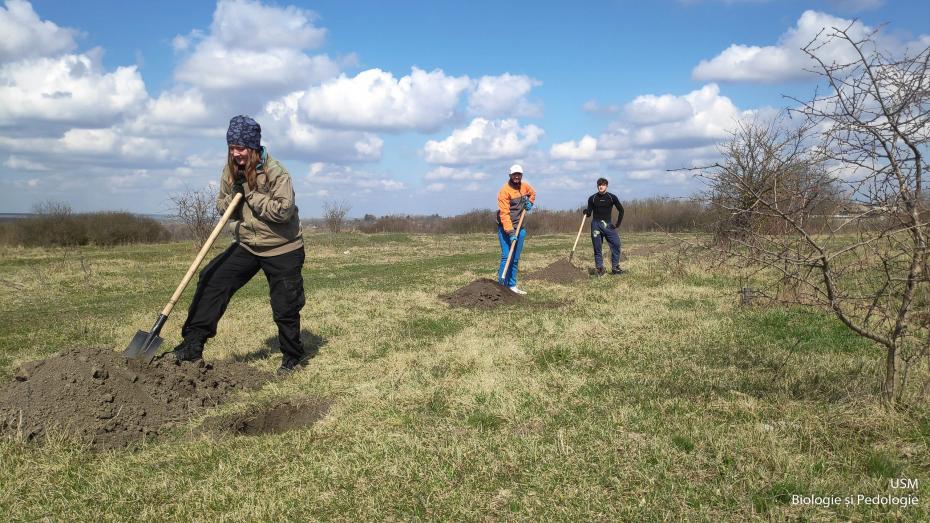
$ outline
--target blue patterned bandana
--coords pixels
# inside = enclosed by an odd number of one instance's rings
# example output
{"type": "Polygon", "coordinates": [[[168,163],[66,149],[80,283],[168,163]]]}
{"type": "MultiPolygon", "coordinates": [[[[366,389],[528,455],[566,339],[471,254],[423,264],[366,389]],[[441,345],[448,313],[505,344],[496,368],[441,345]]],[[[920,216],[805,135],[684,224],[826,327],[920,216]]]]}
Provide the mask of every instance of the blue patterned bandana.
{"type": "Polygon", "coordinates": [[[228,146],[235,145],[244,146],[256,150],[260,150],[261,132],[261,127],[255,120],[247,116],[241,115],[233,117],[230,121],[226,137],[228,146]]]}

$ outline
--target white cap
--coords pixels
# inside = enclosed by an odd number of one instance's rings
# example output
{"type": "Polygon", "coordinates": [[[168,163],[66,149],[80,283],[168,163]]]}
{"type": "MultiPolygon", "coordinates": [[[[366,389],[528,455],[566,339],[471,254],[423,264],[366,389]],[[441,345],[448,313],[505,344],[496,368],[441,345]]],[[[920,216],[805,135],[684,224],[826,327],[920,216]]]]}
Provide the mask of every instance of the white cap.
{"type": "Polygon", "coordinates": [[[510,174],[518,173],[523,174],[523,170],[521,165],[517,164],[515,164],[510,167],[510,174]]]}

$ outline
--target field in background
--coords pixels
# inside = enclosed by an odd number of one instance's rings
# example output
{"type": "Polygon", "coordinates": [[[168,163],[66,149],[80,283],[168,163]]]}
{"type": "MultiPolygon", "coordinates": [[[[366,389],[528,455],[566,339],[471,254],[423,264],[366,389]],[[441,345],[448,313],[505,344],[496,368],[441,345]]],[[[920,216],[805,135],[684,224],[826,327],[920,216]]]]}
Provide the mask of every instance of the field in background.
{"type": "MultiPolygon", "coordinates": [[[[499,254],[494,235],[343,234],[309,236],[305,278],[308,300],[303,316],[307,340],[320,348],[308,368],[218,410],[227,414],[285,397],[324,398],[335,402],[326,417],[308,429],[249,438],[199,435],[199,420],[180,425],[175,435],[133,452],[90,453],[60,440],[41,447],[0,439],[0,513],[15,519],[314,519],[731,520],[924,520],[930,517],[930,409],[886,410],[877,396],[882,363],[878,352],[825,313],[769,307],[738,308],[738,278],[699,260],[678,257],[662,234],[625,234],[628,274],[566,286],[534,281],[520,283],[530,293],[525,304],[486,311],[450,308],[436,298],[481,277],[493,277],[499,254]],[[920,496],[922,505],[908,509],[857,504],[830,508],[792,505],[792,495],[853,496],[920,496]],[[917,491],[891,489],[891,478],[919,479],[917,491]]],[[[8,248],[0,252],[0,375],[7,382],[18,363],[45,357],[66,347],[105,346],[121,351],[137,329],[147,329],[195,255],[189,243],[105,248],[39,249],[8,248]]],[[[271,373],[279,363],[265,281],[260,275],[237,294],[206,352],[208,359],[247,359],[271,373]]],[[[567,255],[575,234],[530,234],[521,271],[537,270],[567,255]]],[[[163,331],[167,346],[175,344],[191,293],[189,289],[163,331]]],[[[590,264],[590,245],[583,239],[575,259],[590,264]]]]}

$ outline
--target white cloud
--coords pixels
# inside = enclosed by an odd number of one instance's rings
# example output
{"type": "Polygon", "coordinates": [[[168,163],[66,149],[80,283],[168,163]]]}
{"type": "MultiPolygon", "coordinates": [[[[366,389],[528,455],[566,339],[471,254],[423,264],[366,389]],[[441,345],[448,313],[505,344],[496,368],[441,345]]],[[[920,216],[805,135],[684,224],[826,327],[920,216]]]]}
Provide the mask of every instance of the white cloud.
{"type": "Polygon", "coordinates": [[[541,187],[552,190],[561,187],[569,191],[593,188],[593,181],[599,176],[605,176],[616,186],[615,182],[646,185],[664,185],[677,192],[687,192],[693,181],[691,175],[684,171],[669,171],[710,163],[719,156],[715,145],[730,136],[729,132],[739,120],[768,114],[769,109],[740,110],[728,97],[721,95],[717,84],[709,84],[683,95],[668,94],[639,96],[625,106],[621,116],[598,136],[586,135],[579,139],[554,144],[549,151],[550,164],[544,169],[545,177],[541,187]],[[564,173],[579,173],[569,177],[564,173]]]}
{"type": "Polygon", "coordinates": [[[176,36],[172,43],[175,50],[182,51],[189,48],[194,40],[199,40],[191,55],[181,63],[175,72],[175,79],[206,89],[217,90],[255,89],[279,94],[335,76],[340,70],[340,65],[325,55],[309,56],[302,50],[319,47],[324,42],[326,30],[313,25],[316,16],[313,12],[290,6],[284,8],[264,5],[250,0],[220,0],[217,5],[209,32],[205,37],[194,31],[188,37],[176,36]]]}
{"type": "Polygon", "coordinates": [[[157,99],[148,99],[145,109],[127,123],[126,127],[134,133],[152,136],[204,135],[212,132],[218,135],[225,114],[221,114],[207,103],[202,92],[197,87],[184,90],[162,92],[157,99]]]}
{"type": "Polygon", "coordinates": [[[364,193],[381,192],[395,192],[404,190],[408,187],[403,182],[387,177],[366,171],[357,169],[351,166],[337,165],[320,162],[316,162],[311,164],[307,175],[299,178],[299,182],[317,192],[324,191],[327,195],[331,192],[342,193],[357,191],[364,193]]]}
{"type": "Polygon", "coordinates": [[[542,111],[539,106],[528,101],[526,96],[532,88],[542,85],[542,82],[524,75],[513,75],[506,73],[499,76],[484,76],[478,79],[469,97],[469,110],[472,114],[488,118],[494,118],[510,116],[519,117],[542,117],[542,111]]]}
{"type": "Polygon", "coordinates": [[[344,75],[307,90],[299,103],[304,114],[310,121],[323,126],[370,130],[398,131],[405,130],[434,131],[453,117],[462,92],[469,88],[470,80],[466,77],[449,77],[441,69],[428,72],[414,67],[410,75],[396,79],[391,73],[376,69],[366,70],[351,78],[344,75]]]}
{"type": "Polygon", "coordinates": [[[3,36],[0,40],[0,61],[8,61],[50,56],[73,50],[75,46],[74,37],[77,31],[60,27],[52,22],[40,20],[30,3],[22,0],[6,0],[4,8],[0,7],[0,32],[3,36]]]}
{"type": "Polygon", "coordinates": [[[213,38],[231,48],[248,49],[262,51],[283,47],[306,49],[319,47],[324,43],[326,29],[316,27],[312,24],[318,17],[314,12],[291,6],[283,7],[267,6],[258,1],[242,0],[220,0],[217,4],[210,30],[213,38]]]}
{"type": "Polygon", "coordinates": [[[609,159],[615,155],[614,151],[598,149],[598,140],[590,135],[586,135],[577,141],[571,141],[554,144],[550,149],[550,154],[553,159],[560,160],[590,160],[609,159]]]}
{"type": "Polygon", "coordinates": [[[439,166],[430,171],[425,175],[424,179],[428,181],[437,180],[460,181],[478,181],[487,179],[489,176],[485,171],[474,171],[469,169],[448,167],[449,166],[439,166]]]}
{"type": "Polygon", "coordinates": [[[426,186],[426,190],[429,192],[440,192],[444,191],[447,187],[448,186],[444,183],[433,183],[426,186]]]}
{"type": "Polygon", "coordinates": [[[449,137],[441,141],[429,140],[424,147],[426,162],[442,164],[473,164],[493,160],[512,158],[517,158],[525,154],[531,146],[535,145],[544,134],[542,129],[534,125],[520,126],[516,119],[490,120],[475,117],[467,127],[455,130],[449,137]]]}
{"type": "Polygon", "coordinates": [[[48,167],[41,163],[17,156],[12,155],[4,162],[4,166],[14,170],[35,171],[49,171],[48,167]]]}
{"type": "Polygon", "coordinates": [[[625,106],[624,111],[627,120],[635,124],[650,125],[669,122],[676,122],[689,118],[693,113],[693,106],[687,99],[669,94],[659,96],[651,95],[641,95],[625,106]]]}
{"type": "Polygon", "coordinates": [[[729,98],[720,95],[717,84],[709,84],[682,97],[664,96],[651,98],[655,103],[656,112],[661,112],[660,107],[689,107],[690,110],[675,110],[678,120],[671,120],[671,114],[667,114],[668,118],[659,119],[661,123],[640,126],[631,133],[634,144],[643,147],[667,148],[696,147],[719,141],[728,137],[728,131],[732,129],[738,119],[745,116],[732,102],[729,98]]]}
{"type": "Polygon", "coordinates": [[[373,161],[380,159],[384,140],[373,134],[364,132],[344,130],[324,129],[304,120],[304,116],[298,108],[298,102],[306,93],[299,91],[267,104],[260,119],[263,129],[263,141],[287,153],[292,157],[314,161],[324,160],[334,162],[373,161]]]}
{"type": "Polygon", "coordinates": [[[73,169],[77,162],[92,162],[92,165],[80,164],[82,171],[94,167],[108,166],[163,165],[172,160],[174,151],[167,143],[160,140],[129,134],[119,127],[108,128],[73,128],[54,138],[35,137],[27,138],[13,138],[0,135],[0,150],[14,151],[20,161],[38,162],[56,172],[66,172],[73,169]]]}
{"type": "Polygon", "coordinates": [[[220,90],[257,89],[272,92],[284,92],[296,86],[309,85],[334,76],[339,72],[341,66],[325,55],[308,56],[296,48],[275,48],[262,51],[247,49],[230,49],[213,40],[207,40],[198,45],[192,56],[180,65],[175,74],[177,80],[207,89],[220,90]]]}
{"type": "MultiPolygon", "coordinates": [[[[845,29],[854,40],[863,38],[875,30],[861,22],[837,17],[809,9],[801,15],[796,25],[781,35],[776,45],[760,46],[734,44],[712,59],[701,61],[692,72],[693,79],[705,81],[746,82],[771,83],[803,79],[812,74],[804,70],[813,66],[810,60],[801,50],[822,31],[831,32],[832,28],[845,29]]],[[[837,41],[831,41],[819,48],[816,55],[828,63],[848,63],[856,58],[855,51],[849,46],[837,41]]],[[[906,45],[892,37],[880,34],[876,35],[880,47],[887,50],[898,51],[906,45]]]]}
{"type": "Polygon", "coordinates": [[[168,158],[171,154],[171,150],[159,141],[144,137],[127,135],[114,128],[102,129],[80,129],[76,128],[68,131],[57,141],[63,152],[83,155],[100,156],[98,155],[117,156],[127,159],[134,159],[151,161],[168,158]]]}
{"type": "Polygon", "coordinates": [[[102,72],[96,52],[91,54],[67,55],[57,58],[38,58],[3,64],[0,68],[0,125],[13,125],[31,121],[60,122],[87,125],[108,125],[123,115],[141,107],[148,97],[143,80],[135,66],[121,67],[110,73],[102,72]]]}

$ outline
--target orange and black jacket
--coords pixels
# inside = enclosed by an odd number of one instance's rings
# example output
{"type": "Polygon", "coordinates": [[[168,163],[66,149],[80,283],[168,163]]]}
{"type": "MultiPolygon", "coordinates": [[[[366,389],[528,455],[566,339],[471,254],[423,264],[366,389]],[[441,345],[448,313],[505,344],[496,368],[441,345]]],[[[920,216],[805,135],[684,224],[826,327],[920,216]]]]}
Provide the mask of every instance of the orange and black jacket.
{"type": "Polygon", "coordinates": [[[528,200],[535,203],[536,193],[532,186],[526,182],[521,182],[520,188],[514,188],[508,181],[500,190],[498,194],[498,205],[497,222],[507,232],[515,230],[516,225],[519,220],[519,216],[524,207],[525,202],[528,200]]]}

